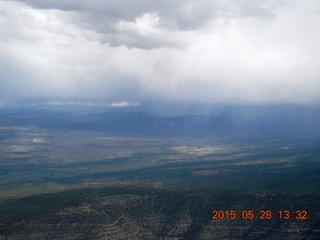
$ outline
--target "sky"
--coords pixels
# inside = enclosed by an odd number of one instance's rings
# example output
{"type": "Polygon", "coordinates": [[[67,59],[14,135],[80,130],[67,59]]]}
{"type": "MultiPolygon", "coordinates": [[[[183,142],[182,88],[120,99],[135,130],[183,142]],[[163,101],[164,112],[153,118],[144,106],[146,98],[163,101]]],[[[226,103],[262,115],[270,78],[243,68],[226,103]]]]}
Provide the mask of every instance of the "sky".
{"type": "Polygon", "coordinates": [[[145,102],[219,104],[320,104],[320,1],[316,0],[166,0],[155,1],[149,0],[28,0],[12,1],[0,0],[0,103],[32,101],[46,101],[56,104],[81,101],[90,102],[105,102],[119,106],[127,106],[145,102]]]}

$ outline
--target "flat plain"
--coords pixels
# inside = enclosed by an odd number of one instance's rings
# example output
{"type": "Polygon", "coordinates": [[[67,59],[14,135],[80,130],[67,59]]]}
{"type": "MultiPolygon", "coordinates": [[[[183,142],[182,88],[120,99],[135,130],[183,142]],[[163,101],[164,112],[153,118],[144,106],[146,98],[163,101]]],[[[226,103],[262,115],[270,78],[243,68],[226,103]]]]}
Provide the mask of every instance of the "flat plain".
{"type": "Polygon", "coordinates": [[[1,169],[0,176],[1,198],[6,198],[44,192],[56,191],[87,186],[133,185],[172,189],[204,188],[225,189],[239,189],[261,191],[287,191],[308,192],[319,191],[320,187],[319,170],[319,143],[311,140],[294,141],[290,139],[285,140],[271,139],[260,139],[260,143],[251,141],[238,143],[231,142],[226,139],[213,139],[144,137],[132,137],[114,136],[104,133],[89,131],[68,131],[50,130],[28,127],[1,127],[1,169]]]}
{"type": "Polygon", "coordinates": [[[314,136],[281,135],[262,133],[241,134],[230,131],[198,136],[166,133],[180,123],[170,119],[168,124],[157,119],[156,126],[161,126],[158,134],[126,134],[133,126],[119,127],[108,130],[98,128],[93,124],[88,128],[49,124],[43,120],[27,122],[30,116],[20,115],[13,119],[23,119],[20,124],[12,120],[1,123],[0,132],[0,239],[129,239],[176,239],[317,239],[320,235],[319,227],[320,211],[320,140],[314,136]],[[242,211],[252,210],[256,215],[262,210],[270,210],[274,214],[272,219],[226,219],[213,220],[213,210],[231,211],[236,210],[240,217],[242,211]],[[290,219],[280,219],[278,213],[285,210],[291,211],[290,219]],[[297,219],[295,214],[297,210],[307,212],[307,219],[297,219]]]}

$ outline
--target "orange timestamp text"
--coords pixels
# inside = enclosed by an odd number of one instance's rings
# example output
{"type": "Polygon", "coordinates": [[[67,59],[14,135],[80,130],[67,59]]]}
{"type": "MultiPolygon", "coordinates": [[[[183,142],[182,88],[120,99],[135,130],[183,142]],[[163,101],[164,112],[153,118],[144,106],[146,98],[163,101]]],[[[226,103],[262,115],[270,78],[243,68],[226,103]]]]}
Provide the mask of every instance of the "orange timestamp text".
{"type": "Polygon", "coordinates": [[[231,219],[232,220],[240,219],[249,220],[257,219],[264,220],[270,220],[276,218],[284,220],[294,219],[301,220],[307,220],[309,216],[308,215],[308,211],[306,210],[292,210],[294,211],[286,210],[273,211],[269,210],[261,210],[257,211],[251,210],[244,210],[240,211],[232,210],[213,210],[212,213],[212,219],[215,220],[231,219]]]}

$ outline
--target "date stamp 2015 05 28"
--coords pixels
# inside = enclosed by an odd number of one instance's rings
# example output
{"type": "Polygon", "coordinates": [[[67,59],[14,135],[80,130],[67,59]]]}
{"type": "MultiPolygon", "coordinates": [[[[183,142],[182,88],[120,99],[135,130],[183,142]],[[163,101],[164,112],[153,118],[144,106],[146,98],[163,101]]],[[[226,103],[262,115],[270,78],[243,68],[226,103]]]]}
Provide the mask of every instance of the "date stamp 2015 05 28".
{"type": "Polygon", "coordinates": [[[244,210],[240,211],[232,210],[213,210],[212,213],[212,219],[214,220],[218,220],[229,219],[234,220],[239,219],[250,220],[254,219],[267,220],[275,219],[276,218],[284,220],[294,219],[301,220],[307,220],[308,218],[308,211],[303,209],[294,210],[292,211],[285,209],[277,211],[273,211],[265,209],[266,210],[253,211],[255,210],[244,210]]]}

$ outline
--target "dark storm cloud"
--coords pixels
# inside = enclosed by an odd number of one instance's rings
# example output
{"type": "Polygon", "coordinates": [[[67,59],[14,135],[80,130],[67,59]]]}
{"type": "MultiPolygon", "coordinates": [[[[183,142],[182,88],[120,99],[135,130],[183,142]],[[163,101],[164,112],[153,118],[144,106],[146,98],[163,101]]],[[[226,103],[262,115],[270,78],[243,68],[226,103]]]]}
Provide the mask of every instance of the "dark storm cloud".
{"type": "MultiPolygon", "coordinates": [[[[161,1],[139,0],[134,1],[130,0],[115,1],[113,0],[96,0],[88,1],[84,0],[76,1],[50,0],[46,1],[40,0],[24,0],[23,2],[35,8],[46,9],[58,9],[64,11],[75,11],[89,15],[93,19],[87,19],[88,21],[100,19],[101,20],[109,20],[111,24],[120,20],[132,21],[145,13],[155,12],[162,16],[172,24],[182,27],[187,28],[198,25],[205,20],[213,17],[216,13],[220,5],[218,1],[210,1],[206,0],[202,1],[192,1],[178,0],[174,1],[166,0],[161,1]]],[[[92,25],[98,25],[95,20],[92,25]]]]}
{"type": "MultiPolygon", "coordinates": [[[[23,2],[35,8],[44,9],[58,9],[64,11],[73,11],[78,13],[76,17],[78,18],[76,24],[81,24],[86,25],[91,28],[105,33],[114,30],[113,25],[120,21],[134,21],[139,17],[146,13],[157,13],[161,18],[162,24],[168,28],[178,28],[184,30],[200,28],[206,21],[221,16],[229,18],[233,18],[241,16],[252,16],[258,18],[268,18],[273,17],[272,10],[280,4],[272,1],[253,0],[235,1],[221,1],[203,0],[199,1],[189,0],[177,0],[173,1],[169,0],[156,1],[144,0],[124,0],[120,1],[108,0],[94,0],[90,1],[82,0],[77,1],[73,0],[68,1],[62,0],[20,0],[23,2]]],[[[285,4],[284,0],[281,4],[285,4]]]]}
{"type": "Polygon", "coordinates": [[[178,46],[171,41],[162,40],[162,36],[158,36],[150,37],[138,31],[124,26],[125,25],[134,24],[139,25],[144,20],[157,25],[161,29],[176,29],[187,30],[196,29],[202,25],[205,21],[211,19],[217,15],[222,4],[217,1],[189,1],[181,0],[171,1],[167,0],[154,2],[149,0],[138,0],[134,1],[130,0],[117,1],[111,0],[77,1],[64,1],[60,0],[56,1],[24,0],[23,2],[35,8],[42,9],[54,9],[70,12],[68,20],[79,27],[91,30],[104,34],[103,42],[115,46],[125,45],[129,47],[135,47],[148,49],[165,46],[178,46]]]}
{"type": "Polygon", "coordinates": [[[104,1],[23,0],[19,1],[1,1],[0,7],[0,91],[2,99],[32,98],[105,100],[116,101],[169,101],[213,103],[319,103],[320,75],[320,27],[320,4],[317,0],[311,1],[235,0],[231,1],[195,0],[159,1],[142,0],[104,1]]]}

